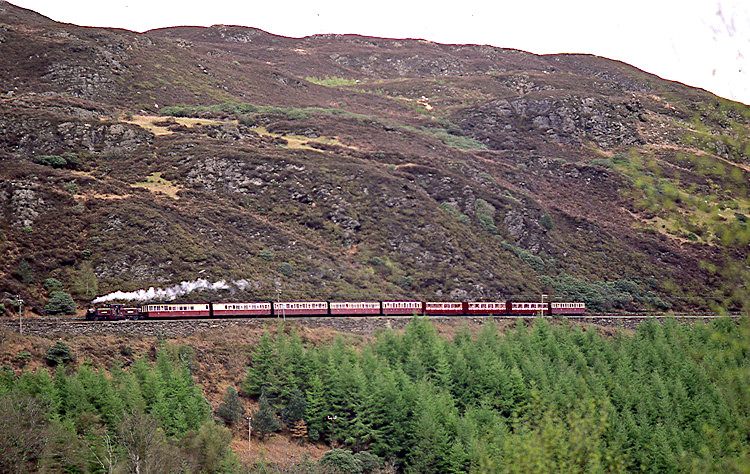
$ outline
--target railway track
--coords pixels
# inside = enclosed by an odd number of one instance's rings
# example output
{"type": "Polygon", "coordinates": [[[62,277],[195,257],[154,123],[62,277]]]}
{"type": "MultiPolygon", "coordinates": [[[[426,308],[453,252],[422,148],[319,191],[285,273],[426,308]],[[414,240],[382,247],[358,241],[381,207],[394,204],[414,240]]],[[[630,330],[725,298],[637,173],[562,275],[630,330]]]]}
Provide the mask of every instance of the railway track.
{"type": "MultiPolygon", "coordinates": [[[[232,328],[261,329],[269,324],[286,321],[312,328],[328,328],[343,332],[359,334],[372,334],[378,330],[386,328],[397,329],[405,327],[414,316],[323,316],[311,317],[290,316],[285,317],[204,319],[89,321],[78,319],[31,318],[22,320],[19,327],[19,319],[0,319],[0,329],[17,332],[22,328],[23,335],[35,335],[45,337],[53,335],[94,335],[111,334],[124,336],[161,337],[184,337],[197,332],[222,330],[232,328]]],[[[662,313],[636,314],[615,314],[601,313],[583,315],[567,316],[563,319],[576,322],[609,327],[634,328],[648,320],[662,320],[671,318],[689,324],[698,320],[709,321],[725,316],[714,313],[680,313],[667,315],[662,313]]],[[[488,321],[519,320],[534,320],[540,317],[536,315],[503,315],[501,316],[425,316],[432,321],[459,326],[465,323],[479,325],[488,321]]],[[[545,319],[555,320],[559,317],[545,316],[545,319]]],[[[729,317],[739,318],[739,314],[733,314],[729,317]]]]}
{"type": "MultiPolygon", "coordinates": [[[[247,320],[258,320],[271,321],[288,319],[298,321],[321,319],[412,319],[415,315],[322,315],[318,316],[298,315],[293,316],[273,315],[275,316],[211,318],[204,317],[196,318],[160,318],[132,320],[106,321],[91,321],[78,318],[67,319],[57,318],[46,318],[42,320],[76,323],[124,322],[128,321],[145,323],[163,321],[224,321],[247,320]]],[[[719,314],[714,312],[696,313],[685,312],[681,313],[674,313],[642,312],[640,313],[594,313],[579,315],[544,315],[544,319],[592,319],[609,318],[632,319],[663,319],[667,318],[682,319],[713,319],[725,317],[740,317],[740,312],[734,312],[727,314],[719,314]]],[[[419,315],[420,318],[435,319],[485,319],[489,318],[500,319],[539,319],[541,315],[419,315]]]]}

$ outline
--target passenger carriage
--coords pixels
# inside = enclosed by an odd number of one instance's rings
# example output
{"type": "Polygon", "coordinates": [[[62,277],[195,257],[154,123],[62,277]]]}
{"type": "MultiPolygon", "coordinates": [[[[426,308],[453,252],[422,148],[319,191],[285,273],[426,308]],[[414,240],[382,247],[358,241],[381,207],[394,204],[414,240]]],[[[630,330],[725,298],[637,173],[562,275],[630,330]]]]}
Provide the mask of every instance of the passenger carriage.
{"type": "Polygon", "coordinates": [[[585,314],[585,303],[581,302],[551,302],[550,305],[550,314],[585,314]]]}
{"type": "Polygon", "coordinates": [[[472,315],[501,315],[506,313],[507,307],[505,300],[500,302],[467,302],[467,314],[472,315]]]}
{"type": "Polygon", "coordinates": [[[549,312],[549,303],[533,302],[507,302],[506,307],[506,312],[511,315],[547,315],[549,312]]]}
{"type": "Polygon", "coordinates": [[[424,315],[424,307],[423,302],[419,301],[382,301],[382,315],[411,315],[415,314],[420,315],[424,315]]]}
{"type": "Polygon", "coordinates": [[[143,317],[150,318],[183,318],[206,317],[211,317],[210,304],[177,303],[175,304],[158,304],[141,306],[140,312],[143,317]]]}
{"type": "Polygon", "coordinates": [[[379,315],[381,310],[380,302],[374,301],[358,301],[336,302],[331,301],[329,304],[331,315],[379,315]]]}
{"type": "Polygon", "coordinates": [[[325,301],[300,301],[298,302],[273,302],[273,315],[278,316],[316,315],[328,315],[328,303],[325,301]]]}
{"type": "Polygon", "coordinates": [[[424,313],[427,315],[461,315],[466,313],[467,309],[467,302],[424,302],[424,313]]]}
{"type": "Polygon", "coordinates": [[[213,317],[228,317],[253,316],[257,317],[268,316],[272,315],[272,306],[270,302],[255,302],[251,303],[213,303],[213,317]]]}

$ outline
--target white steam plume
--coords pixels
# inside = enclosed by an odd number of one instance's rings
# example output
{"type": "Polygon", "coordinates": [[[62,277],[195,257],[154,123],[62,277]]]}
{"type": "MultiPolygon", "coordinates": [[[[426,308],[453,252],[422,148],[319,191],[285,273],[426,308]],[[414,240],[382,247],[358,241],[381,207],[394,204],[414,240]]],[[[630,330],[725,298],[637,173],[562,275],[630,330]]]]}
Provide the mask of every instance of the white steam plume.
{"type": "MultiPolygon", "coordinates": [[[[156,288],[142,289],[130,292],[117,291],[94,299],[91,303],[99,303],[120,300],[148,301],[157,299],[162,300],[173,300],[179,297],[197,290],[229,290],[231,285],[224,280],[220,280],[212,283],[205,279],[198,279],[193,281],[184,281],[177,285],[166,288],[156,288]]],[[[231,282],[241,289],[248,284],[244,279],[237,282],[231,282]]]]}

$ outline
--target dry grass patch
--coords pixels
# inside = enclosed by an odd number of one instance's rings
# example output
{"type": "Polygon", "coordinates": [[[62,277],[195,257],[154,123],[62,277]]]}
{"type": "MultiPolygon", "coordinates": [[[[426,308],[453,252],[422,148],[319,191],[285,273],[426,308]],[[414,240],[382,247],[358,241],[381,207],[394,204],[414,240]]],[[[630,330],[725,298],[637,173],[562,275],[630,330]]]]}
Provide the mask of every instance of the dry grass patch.
{"type": "Polygon", "coordinates": [[[92,199],[105,200],[118,200],[127,198],[133,196],[130,194],[119,195],[115,194],[107,194],[92,192],[86,192],[88,193],[77,194],[73,197],[77,200],[88,200],[92,199]]]}
{"type": "Polygon", "coordinates": [[[238,438],[236,434],[231,444],[232,449],[239,457],[242,463],[246,465],[273,463],[284,469],[288,469],[299,463],[306,457],[316,463],[329,448],[328,446],[308,443],[300,445],[283,435],[273,435],[262,441],[256,438],[252,439],[249,453],[248,454],[247,431],[245,425],[244,438],[238,438]]]}
{"type": "Polygon", "coordinates": [[[139,187],[147,189],[152,192],[161,193],[166,195],[174,199],[179,199],[178,193],[182,188],[181,186],[173,183],[161,177],[162,172],[155,172],[146,177],[146,180],[132,185],[134,187],[139,187]]]}
{"type": "Polygon", "coordinates": [[[265,135],[274,138],[283,138],[287,143],[286,148],[321,151],[310,145],[316,143],[320,144],[337,146],[356,151],[360,148],[353,146],[344,144],[339,138],[334,136],[330,137],[323,137],[313,138],[297,135],[284,135],[270,132],[264,127],[254,127],[252,130],[261,135],[265,135]]]}
{"type": "MultiPolygon", "coordinates": [[[[219,120],[187,117],[168,117],[149,115],[134,115],[131,119],[122,121],[136,125],[158,136],[163,135],[168,135],[174,133],[168,128],[175,124],[183,125],[187,127],[192,127],[197,125],[221,124],[225,122],[219,120]]],[[[237,124],[236,120],[230,122],[237,124]]]]}

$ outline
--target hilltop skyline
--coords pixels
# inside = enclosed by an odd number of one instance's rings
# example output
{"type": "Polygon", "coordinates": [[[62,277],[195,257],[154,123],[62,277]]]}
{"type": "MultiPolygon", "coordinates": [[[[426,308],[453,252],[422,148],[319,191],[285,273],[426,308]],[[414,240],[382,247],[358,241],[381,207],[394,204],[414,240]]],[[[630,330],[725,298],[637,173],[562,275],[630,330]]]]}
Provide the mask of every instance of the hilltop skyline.
{"type": "Polygon", "coordinates": [[[226,0],[212,1],[210,10],[206,10],[205,3],[194,1],[147,2],[143,0],[113,0],[104,7],[91,0],[72,0],[64,3],[45,0],[14,0],[13,4],[30,9],[56,20],[87,26],[116,27],[142,32],[150,29],[181,25],[210,26],[214,24],[228,24],[259,28],[274,34],[295,37],[330,33],[343,34],[348,33],[393,38],[412,38],[445,43],[489,44],[498,47],[519,49],[539,54],[560,53],[588,53],[626,62],[663,78],[702,88],[729,99],[750,103],[750,14],[747,6],[738,0],[686,3],[671,0],[652,2],[642,0],[626,5],[603,5],[589,0],[563,4],[539,0],[523,4],[488,4],[472,0],[462,3],[460,8],[438,8],[423,2],[381,2],[377,8],[364,11],[341,1],[315,2],[286,1],[282,10],[275,4],[238,5],[226,0]]]}

